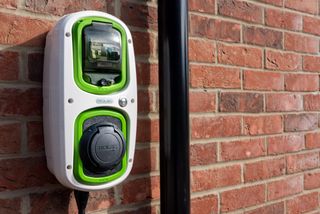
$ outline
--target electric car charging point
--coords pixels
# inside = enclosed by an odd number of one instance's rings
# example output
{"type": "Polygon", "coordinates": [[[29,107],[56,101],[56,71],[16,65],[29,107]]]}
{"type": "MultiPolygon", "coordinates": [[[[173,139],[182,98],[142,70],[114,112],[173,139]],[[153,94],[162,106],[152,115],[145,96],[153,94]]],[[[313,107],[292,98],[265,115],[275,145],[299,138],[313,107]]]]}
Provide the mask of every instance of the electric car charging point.
{"type": "Polygon", "coordinates": [[[110,188],[120,183],[129,175],[133,163],[136,135],[137,113],[137,91],[135,61],[132,39],[130,31],[122,21],[106,13],[94,11],[83,11],[64,16],[48,34],[46,42],[44,68],[43,97],[44,103],[43,108],[45,147],[48,168],[63,185],[72,189],[83,191],[92,191],[110,188]]]}

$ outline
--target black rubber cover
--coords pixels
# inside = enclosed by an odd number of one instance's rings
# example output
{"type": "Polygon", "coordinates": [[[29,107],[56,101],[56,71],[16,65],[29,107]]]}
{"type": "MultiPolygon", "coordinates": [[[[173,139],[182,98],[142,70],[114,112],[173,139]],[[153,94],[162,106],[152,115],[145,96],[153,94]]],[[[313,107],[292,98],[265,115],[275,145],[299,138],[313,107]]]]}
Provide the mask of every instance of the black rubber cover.
{"type": "Polygon", "coordinates": [[[100,173],[115,168],[121,161],[125,153],[126,147],[126,143],[123,134],[114,124],[104,122],[95,124],[89,127],[84,131],[80,141],[80,156],[82,161],[85,168],[93,172],[100,173]]]}

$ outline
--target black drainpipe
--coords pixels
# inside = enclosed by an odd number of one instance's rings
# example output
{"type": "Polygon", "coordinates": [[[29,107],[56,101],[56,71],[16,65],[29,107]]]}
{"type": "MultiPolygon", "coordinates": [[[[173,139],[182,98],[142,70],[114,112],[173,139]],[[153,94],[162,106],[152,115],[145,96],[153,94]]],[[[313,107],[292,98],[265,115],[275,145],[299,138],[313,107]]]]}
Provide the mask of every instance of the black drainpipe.
{"type": "Polygon", "coordinates": [[[188,7],[187,0],[158,0],[159,46],[159,74],[160,106],[160,179],[161,189],[160,205],[162,214],[190,214],[190,209],[189,146],[189,119],[188,96],[189,83],[188,80],[188,7]]]}

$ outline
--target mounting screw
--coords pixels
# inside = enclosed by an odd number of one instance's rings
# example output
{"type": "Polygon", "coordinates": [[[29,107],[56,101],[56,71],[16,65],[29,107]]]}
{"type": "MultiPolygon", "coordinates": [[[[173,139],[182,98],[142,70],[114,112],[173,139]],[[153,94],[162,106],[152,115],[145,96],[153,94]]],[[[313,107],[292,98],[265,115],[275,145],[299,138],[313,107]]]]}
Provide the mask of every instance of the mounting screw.
{"type": "Polygon", "coordinates": [[[70,35],[70,32],[68,32],[64,35],[66,35],[66,37],[70,37],[71,33],[70,35]]]}
{"type": "Polygon", "coordinates": [[[120,98],[119,100],[119,104],[121,107],[125,107],[127,104],[127,99],[125,98],[120,98]]]}
{"type": "Polygon", "coordinates": [[[74,102],[75,101],[71,98],[69,98],[68,100],[68,104],[69,102],[70,104],[74,102]]]}
{"type": "Polygon", "coordinates": [[[67,165],[67,169],[70,169],[68,170],[72,169],[72,166],[71,165],[67,165]]]}

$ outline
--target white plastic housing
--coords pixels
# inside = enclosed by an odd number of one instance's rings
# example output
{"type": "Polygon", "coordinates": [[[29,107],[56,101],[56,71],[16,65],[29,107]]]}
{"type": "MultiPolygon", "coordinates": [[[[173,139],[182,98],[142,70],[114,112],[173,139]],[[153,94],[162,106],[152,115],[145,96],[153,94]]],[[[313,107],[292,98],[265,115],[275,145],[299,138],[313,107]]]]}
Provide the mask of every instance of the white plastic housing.
{"type": "Polygon", "coordinates": [[[44,67],[43,96],[43,108],[44,128],[45,148],[48,168],[63,185],[69,188],[86,191],[99,190],[112,187],[123,181],[129,174],[132,168],[135,147],[136,135],[137,111],[137,94],[136,73],[134,52],[131,34],[128,28],[122,21],[111,15],[102,12],[90,11],[83,11],[64,16],[48,34],[46,41],[44,67]],[[73,55],[72,42],[72,28],[75,22],[81,18],[93,16],[112,19],[119,23],[125,29],[127,38],[128,47],[127,58],[128,62],[127,77],[127,83],[125,87],[118,92],[115,92],[109,95],[97,95],[91,94],[80,89],[76,84],[74,80],[73,55]],[[74,152],[74,125],[77,117],[81,112],[98,107],[113,108],[123,113],[127,119],[127,124],[129,148],[127,152],[128,156],[127,170],[121,177],[108,183],[97,185],[90,185],[79,183],[75,178],[73,174],[74,152]],[[129,101],[126,107],[119,107],[119,99],[125,98],[129,101]],[[73,99],[72,103],[67,102],[69,99],[73,99]]]}

